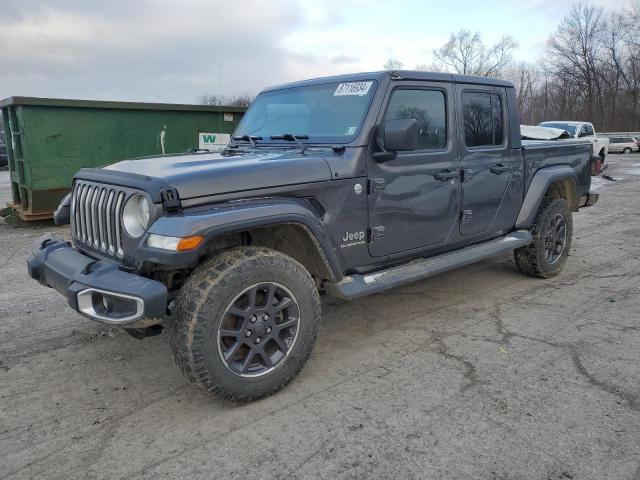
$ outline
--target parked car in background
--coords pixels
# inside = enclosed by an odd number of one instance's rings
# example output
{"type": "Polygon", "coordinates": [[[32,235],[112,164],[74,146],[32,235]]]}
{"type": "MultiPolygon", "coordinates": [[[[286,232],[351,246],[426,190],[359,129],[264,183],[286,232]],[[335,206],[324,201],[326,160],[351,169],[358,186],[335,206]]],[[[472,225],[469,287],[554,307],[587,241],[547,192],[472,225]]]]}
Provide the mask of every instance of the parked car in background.
{"type": "Polygon", "coordinates": [[[609,150],[609,138],[597,137],[592,123],[576,121],[546,121],[538,124],[539,126],[555,128],[566,130],[573,138],[579,138],[589,140],[593,146],[593,154],[600,156],[603,162],[609,150]]]}
{"type": "Polygon", "coordinates": [[[5,135],[3,131],[0,131],[0,167],[3,167],[8,165],[8,159],[6,145],[5,135]]]}
{"type": "Polygon", "coordinates": [[[631,137],[626,137],[618,136],[616,137],[610,137],[609,139],[610,143],[609,148],[609,152],[614,153],[618,153],[631,154],[629,153],[640,151],[640,139],[635,138],[631,137]]]}

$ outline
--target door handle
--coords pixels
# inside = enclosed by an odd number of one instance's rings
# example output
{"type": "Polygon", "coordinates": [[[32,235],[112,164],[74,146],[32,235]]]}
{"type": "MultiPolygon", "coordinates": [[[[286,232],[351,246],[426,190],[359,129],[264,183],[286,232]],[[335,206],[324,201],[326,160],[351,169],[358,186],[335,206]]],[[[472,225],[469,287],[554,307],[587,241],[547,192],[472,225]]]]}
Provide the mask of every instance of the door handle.
{"type": "Polygon", "coordinates": [[[434,175],[434,179],[441,181],[447,181],[451,179],[457,178],[459,175],[458,171],[442,170],[434,175]]]}
{"type": "Polygon", "coordinates": [[[504,172],[510,171],[511,167],[507,165],[499,164],[493,165],[490,169],[491,172],[498,175],[504,172]]]}

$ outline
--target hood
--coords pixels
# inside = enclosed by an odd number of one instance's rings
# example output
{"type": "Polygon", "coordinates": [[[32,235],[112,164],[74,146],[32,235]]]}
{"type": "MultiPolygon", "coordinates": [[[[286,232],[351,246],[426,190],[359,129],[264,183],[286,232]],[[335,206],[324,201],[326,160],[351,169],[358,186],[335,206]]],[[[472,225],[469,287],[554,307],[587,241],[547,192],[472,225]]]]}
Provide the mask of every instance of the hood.
{"type": "Polygon", "coordinates": [[[521,139],[526,140],[553,140],[569,138],[574,138],[565,130],[556,128],[541,126],[520,125],[521,133],[521,139]]]}
{"type": "Polygon", "coordinates": [[[143,175],[160,179],[177,190],[180,198],[184,199],[246,190],[331,180],[331,170],[323,155],[308,150],[303,154],[296,150],[261,151],[256,150],[231,156],[219,153],[166,156],[122,161],[106,167],[105,170],[143,175]]]}

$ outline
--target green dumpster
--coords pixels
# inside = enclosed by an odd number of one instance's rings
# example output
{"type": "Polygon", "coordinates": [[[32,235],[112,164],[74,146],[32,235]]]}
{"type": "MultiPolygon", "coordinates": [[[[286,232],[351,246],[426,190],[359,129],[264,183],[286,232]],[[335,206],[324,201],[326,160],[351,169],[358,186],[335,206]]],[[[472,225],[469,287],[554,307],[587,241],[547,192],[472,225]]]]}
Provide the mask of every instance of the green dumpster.
{"type": "Polygon", "coordinates": [[[184,153],[191,149],[208,148],[226,143],[246,109],[242,107],[227,107],[192,105],[73,100],[20,97],[11,97],[0,102],[5,127],[12,193],[10,208],[24,220],[38,220],[50,218],[60,201],[69,190],[73,176],[80,168],[104,166],[124,159],[154,155],[184,153]]]}

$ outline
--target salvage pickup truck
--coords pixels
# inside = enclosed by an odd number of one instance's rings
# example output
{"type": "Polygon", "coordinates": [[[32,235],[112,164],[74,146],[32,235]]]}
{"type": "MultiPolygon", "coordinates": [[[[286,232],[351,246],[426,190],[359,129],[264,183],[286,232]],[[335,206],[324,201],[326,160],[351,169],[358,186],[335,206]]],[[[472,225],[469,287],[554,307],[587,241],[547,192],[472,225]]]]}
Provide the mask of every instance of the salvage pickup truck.
{"type": "Polygon", "coordinates": [[[546,121],[538,124],[540,126],[561,129],[567,131],[572,138],[588,140],[592,144],[593,154],[599,156],[601,159],[601,163],[604,163],[605,159],[608,154],[610,141],[608,137],[599,137],[596,133],[593,124],[589,122],[571,121],[546,121]]]}
{"type": "Polygon", "coordinates": [[[319,327],[322,294],[348,300],[383,291],[513,250],[517,267],[525,274],[545,278],[558,274],[567,260],[573,233],[572,212],[597,201],[598,195],[590,192],[592,145],[582,140],[521,142],[516,96],[512,83],[494,79],[426,72],[398,71],[356,74],[303,81],[265,89],[247,111],[224,152],[177,155],[123,161],[101,169],[81,169],[75,177],[71,193],[62,202],[55,215],[56,224],[71,223],[71,243],[49,235],[37,242],[27,263],[30,276],[65,295],[71,308],[92,320],[120,326],[139,338],[166,329],[175,359],[189,381],[206,392],[236,401],[249,401],[277,392],[299,373],[310,355],[319,327]]]}

